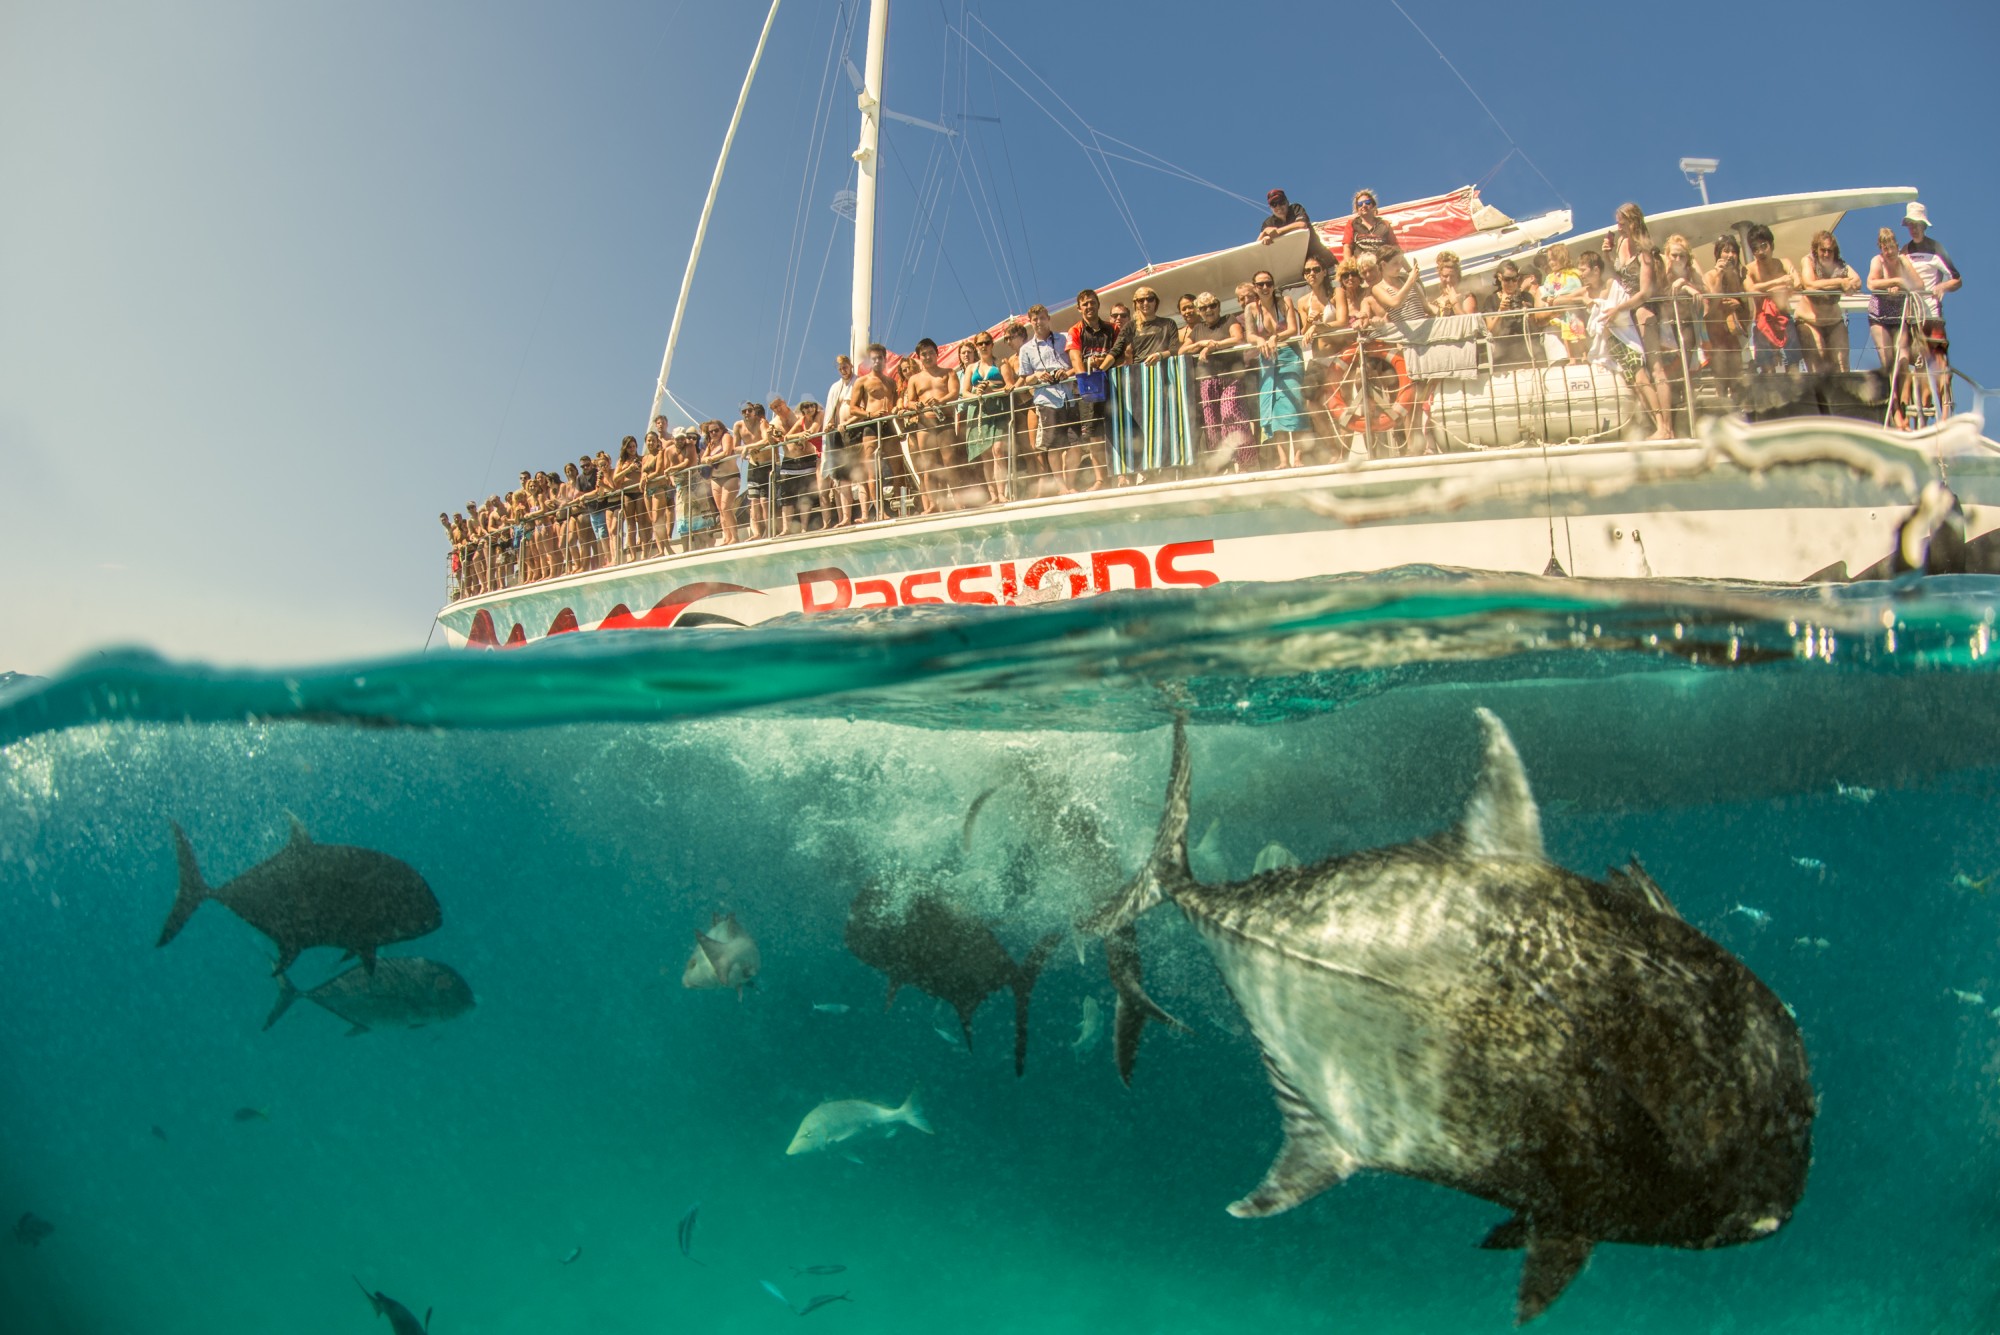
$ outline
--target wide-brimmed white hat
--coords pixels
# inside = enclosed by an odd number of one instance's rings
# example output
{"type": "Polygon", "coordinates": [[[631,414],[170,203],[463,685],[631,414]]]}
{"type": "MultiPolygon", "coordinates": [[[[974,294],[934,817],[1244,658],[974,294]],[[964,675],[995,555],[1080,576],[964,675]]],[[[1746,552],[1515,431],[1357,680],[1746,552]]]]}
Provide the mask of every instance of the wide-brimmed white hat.
{"type": "Polygon", "coordinates": [[[1904,216],[1904,222],[1917,222],[1927,227],[1931,224],[1925,206],[1919,202],[1911,202],[1906,208],[1904,216]]]}

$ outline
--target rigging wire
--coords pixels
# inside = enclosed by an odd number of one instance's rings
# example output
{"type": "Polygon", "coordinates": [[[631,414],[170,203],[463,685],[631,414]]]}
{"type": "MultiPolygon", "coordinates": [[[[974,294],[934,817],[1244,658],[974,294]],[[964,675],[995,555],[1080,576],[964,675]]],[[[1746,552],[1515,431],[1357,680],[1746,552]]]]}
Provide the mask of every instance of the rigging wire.
{"type": "Polygon", "coordinates": [[[799,334],[798,350],[788,382],[796,392],[797,380],[802,368],[827,270],[834,247],[840,235],[839,219],[837,214],[834,225],[829,228],[827,245],[806,317],[799,334]]]}
{"type": "Polygon", "coordinates": [[[1398,0],[1389,1],[1454,75],[1511,146],[1548,186],[1565,208],[1569,207],[1569,201],[1520,145],[1477,91],[1423,28],[1398,0]]]}
{"type": "MultiPolygon", "coordinates": [[[[562,271],[560,266],[552,266],[534,321],[530,325],[500,419],[496,426],[488,461],[482,474],[480,489],[484,490],[490,481],[492,469],[511,414],[511,408],[517,393],[527,358],[549,304],[556,281],[562,271]]],[[[687,0],[677,0],[676,5],[660,28],[652,48],[648,53],[642,68],[652,68],[668,35],[685,6],[687,0]]]]}
{"type": "MultiPolygon", "coordinates": [[[[1032,250],[1032,231],[1025,226],[1026,214],[1018,186],[1018,179],[1014,170],[1007,134],[1002,133],[1000,139],[1015,207],[1014,216],[1024,220],[1022,231],[1022,248],[1025,254],[1032,291],[1040,293],[1041,285],[1032,250]]],[[[992,104],[997,108],[998,104],[997,86],[993,79],[994,72],[990,64],[987,73],[992,104]]],[[[1001,216],[1004,221],[1008,215],[1003,212],[1001,216]]]]}
{"type": "MultiPolygon", "coordinates": [[[[806,151],[806,170],[802,174],[790,244],[787,251],[787,265],[773,343],[770,379],[774,387],[796,305],[799,262],[808,228],[807,218],[810,201],[816,190],[824,146],[831,121],[829,90],[837,54],[844,51],[851,40],[853,25],[851,16],[843,27],[844,5],[836,5],[821,82],[814,102],[813,125],[806,151]]],[[[858,5],[852,14],[859,15],[858,5]]]]}
{"type": "MultiPolygon", "coordinates": [[[[1150,265],[1150,257],[1136,220],[1115,181],[1107,161],[1102,160],[1100,149],[1093,144],[1087,144],[1049,110],[981,47],[972,44],[973,49],[1064,131],[1081,149],[1110,196],[1114,207],[1132,235],[1143,262],[1150,265]]],[[[1078,123],[1090,128],[1088,121],[1051,85],[985,23],[975,15],[971,19],[1051,94],[1078,123]]]]}

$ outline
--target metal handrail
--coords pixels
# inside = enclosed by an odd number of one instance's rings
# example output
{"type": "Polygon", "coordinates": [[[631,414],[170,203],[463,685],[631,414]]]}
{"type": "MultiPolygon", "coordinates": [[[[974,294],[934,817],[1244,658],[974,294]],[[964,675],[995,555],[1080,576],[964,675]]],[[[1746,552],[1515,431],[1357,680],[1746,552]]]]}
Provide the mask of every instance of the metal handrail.
{"type": "MultiPolygon", "coordinates": [[[[1476,432],[1501,420],[1500,375],[1513,404],[1541,425],[1520,433],[1521,442],[1560,444],[1599,440],[1624,428],[1635,405],[1615,387],[1601,394],[1599,376],[1562,375],[1560,398],[1552,397],[1553,366],[1534,353],[1544,334],[1531,328],[1496,340],[1486,320],[1518,313],[1527,326],[1535,315],[1575,309],[1538,304],[1515,312],[1477,311],[1473,337],[1450,342],[1473,344],[1486,395],[1454,417],[1435,402],[1441,381],[1427,382],[1389,427],[1371,407],[1361,412],[1359,426],[1339,417],[1323,366],[1330,364],[1355,382],[1355,405],[1375,405],[1384,397],[1378,360],[1415,355],[1394,321],[1358,330],[1350,339],[1338,328],[1319,324],[1279,342],[1301,353],[1300,396],[1308,426],[1301,434],[1346,452],[1391,449],[1478,448],[1476,432]],[[1495,364],[1496,342],[1526,338],[1531,361],[1513,371],[1495,364]],[[1543,438],[1542,424],[1573,425],[1596,420],[1598,428],[1543,438]],[[1326,356],[1328,341],[1354,348],[1326,356]]],[[[715,459],[699,459],[617,489],[601,486],[475,535],[455,547],[456,568],[448,571],[448,592],[454,600],[568,574],[703,549],[719,536],[720,523],[702,524],[712,513],[712,469],[744,458],[740,447],[715,459]],[[601,538],[585,517],[607,515],[601,538]]],[[[923,480],[905,445],[922,428],[918,406],[904,405],[867,420],[877,426],[873,473],[857,481],[828,478],[825,452],[831,432],[795,431],[768,439],[771,475],[766,510],[774,501],[786,445],[820,436],[814,491],[822,509],[828,497],[847,514],[853,488],[873,499],[875,511],[852,519],[855,524],[896,524],[908,518],[923,480]]],[[[1059,386],[1074,404],[1078,377],[1073,375],[944,399],[950,420],[938,431],[980,420],[995,402],[1005,403],[1005,425],[995,450],[1004,450],[1003,498],[959,509],[1011,504],[1029,498],[1029,486],[1040,474],[1025,418],[1038,382],[1059,386]]],[[[1729,386],[1716,384],[1714,365],[1703,372],[1692,352],[1705,341],[1705,321],[1686,324],[1679,293],[1648,301],[1671,325],[1662,336],[1674,344],[1670,412],[1692,434],[1694,419],[1716,404],[1702,390],[1720,391],[1726,408],[1729,386]]],[[[1223,365],[1182,354],[1171,356],[1185,396],[1201,382],[1234,379],[1238,386],[1263,374],[1259,351],[1246,343],[1216,352],[1223,365]]],[[[1184,454],[1193,463],[1167,466],[1173,476],[1224,471],[1270,471],[1199,439],[1184,454]]],[[[1110,440],[1096,437],[1062,447],[1088,454],[1094,467],[1106,464],[1110,440]]],[[[1787,373],[1754,366],[1746,327],[1742,383],[1787,373]]],[[[1129,366],[1114,368],[1123,413],[1133,392],[1129,366]]],[[[1761,301],[1757,293],[1688,294],[1715,300],[1761,301]]],[[[1198,439],[1211,428],[1190,410],[1186,425],[1198,439]]],[[[1110,479],[1117,484],[1161,470],[1130,468],[1110,479]]],[[[1905,340],[1899,338],[1891,373],[1893,401],[1905,340]]],[[[1258,435],[1255,416],[1227,425],[1258,435]]],[[[1390,399],[1406,390],[1407,373],[1399,372],[1390,399]]],[[[851,441],[856,420],[849,419],[837,434],[851,441]]],[[[1986,391],[1953,366],[1982,398],[1986,391]]],[[[747,541],[773,541],[767,529],[747,541]]],[[[1587,360],[1571,366],[1603,368],[1587,360]]]]}

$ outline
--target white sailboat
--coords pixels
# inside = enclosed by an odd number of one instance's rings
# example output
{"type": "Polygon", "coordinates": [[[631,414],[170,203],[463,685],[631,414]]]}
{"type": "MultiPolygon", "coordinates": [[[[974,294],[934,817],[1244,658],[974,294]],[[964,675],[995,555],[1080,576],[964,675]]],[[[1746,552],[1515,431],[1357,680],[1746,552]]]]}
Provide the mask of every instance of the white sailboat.
{"type": "MultiPolygon", "coordinates": [[[[1759,423],[1694,411],[1704,396],[1688,372],[1686,438],[1645,442],[1622,439],[1635,403],[1615,373],[1577,363],[1543,369],[1478,373],[1439,387],[1427,404],[1434,433],[1456,452],[1338,462],[1279,471],[1133,477],[1124,485],[688,550],[522,584],[488,553],[487,579],[463,581],[436,619],[449,645],[501,648],[584,630],[738,625],[915,604],[1025,605],[1130,589],[1205,588],[1376,571],[1417,564],[1529,575],[1793,583],[1878,577],[1894,568],[1899,526],[1930,487],[1930,512],[1950,511],[1972,547],[2000,546],[2000,453],[1976,407],[1916,432],[1897,431],[1824,402],[1826,385],[1784,372],[1790,415],[1759,423]]],[[[1908,186],[1735,200],[1653,215],[1654,230],[1704,237],[1761,222],[1777,233],[1779,253],[1798,253],[1812,232],[1833,228],[1848,211],[1915,199],[1908,186]]],[[[871,0],[856,152],[851,353],[859,360],[871,341],[875,204],[889,0],[871,0]]],[[[1565,209],[1518,221],[1485,207],[1470,188],[1402,208],[1454,210],[1440,240],[1415,231],[1409,253],[1421,267],[1449,247],[1472,278],[1571,231],[1565,209]]],[[[1144,282],[1166,291],[1226,290],[1255,268],[1295,273],[1308,243],[1303,232],[1157,266],[1101,286],[1107,307],[1144,282]]],[[[773,2],[710,186],[656,389],[655,412],[668,404],[667,379],[710,210],[779,0],[773,2]]],[[[1574,247],[1595,247],[1602,231],[1566,236],[1574,247]]]]}

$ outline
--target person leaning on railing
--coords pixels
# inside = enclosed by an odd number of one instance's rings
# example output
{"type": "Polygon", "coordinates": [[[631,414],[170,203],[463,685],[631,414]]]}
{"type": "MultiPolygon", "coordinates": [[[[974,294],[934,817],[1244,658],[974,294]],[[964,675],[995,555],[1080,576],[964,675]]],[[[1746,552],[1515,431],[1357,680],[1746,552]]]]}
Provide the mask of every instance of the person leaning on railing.
{"type": "Polygon", "coordinates": [[[1160,297],[1154,288],[1143,286],[1134,291],[1135,316],[1129,326],[1126,411],[1113,420],[1114,431],[1127,430],[1138,438],[1121,453],[1133,457],[1140,472],[1151,479],[1168,470],[1171,477],[1193,465],[1193,420],[1179,353],[1182,329],[1172,317],[1160,313],[1160,297]]]}
{"type": "Polygon", "coordinates": [[[1711,245],[1714,266],[1702,275],[1708,293],[1704,322],[1710,356],[1710,365],[1719,391],[1732,403],[1742,396],[1745,348],[1752,320],[1752,309],[1745,284],[1747,272],[1742,261],[1740,242],[1734,232],[1723,232],[1711,245]]]}
{"type": "Polygon", "coordinates": [[[776,479],[773,505],[778,536],[809,532],[823,440],[821,406],[815,399],[805,398],[794,413],[788,413],[791,423],[783,438],[776,479]]]}
{"type": "Polygon", "coordinates": [[[1910,390],[1911,368],[1916,356],[1916,321],[1908,306],[1925,292],[1926,284],[1900,247],[1893,230],[1885,226],[1878,231],[1878,254],[1872,259],[1866,283],[1870,294],[1869,330],[1881,365],[1891,372],[1890,398],[1892,421],[1905,431],[1914,425],[1910,390]]]}
{"type": "Polygon", "coordinates": [[[634,559],[642,510],[642,502],[637,490],[642,473],[637,439],[629,434],[622,438],[618,457],[606,480],[606,489],[611,495],[611,525],[610,564],[617,564],[634,559]]]}
{"type": "Polygon", "coordinates": [[[995,341],[991,334],[983,333],[970,340],[975,362],[965,369],[964,391],[971,405],[972,416],[967,427],[966,453],[968,465],[980,472],[990,504],[1004,504],[1007,466],[1006,449],[1015,376],[995,358],[995,341]]]}
{"type": "Polygon", "coordinates": [[[1047,306],[1038,303],[1029,307],[1030,334],[1017,353],[1020,381],[1034,387],[1032,397],[1033,433],[1030,446],[1047,470],[1052,484],[1062,491],[1069,490],[1059,469],[1069,435],[1070,371],[1067,336],[1052,329],[1047,306]]]}
{"type": "Polygon", "coordinates": [[[1845,372],[1848,364],[1849,342],[1846,319],[1839,300],[1845,294],[1859,291],[1862,279],[1844,260],[1831,230],[1816,231],[1796,268],[1800,288],[1792,306],[1809,372],[1845,372]]]}
{"type": "Polygon", "coordinates": [[[1203,435],[1203,469],[1215,473],[1236,463],[1244,449],[1255,450],[1251,415],[1243,399],[1240,377],[1241,357],[1236,351],[1243,343],[1243,325],[1224,316],[1216,294],[1204,291],[1196,296],[1196,321],[1188,327],[1182,353],[1191,356],[1203,435]]]}
{"type": "Polygon", "coordinates": [[[1303,362],[1297,340],[1300,332],[1293,305],[1278,294],[1273,272],[1261,269],[1254,274],[1241,314],[1244,334],[1258,361],[1258,437],[1261,450],[1257,465],[1289,468],[1298,466],[1299,437],[1308,427],[1302,388],[1303,362]]]}
{"type": "Polygon", "coordinates": [[[702,471],[708,482],[724,545],[734,544],[737,539],[737,511],[741,481],[736,436],[719,419],[711,419],[703,423],[704,445],[701,461],[702,471]]]}

